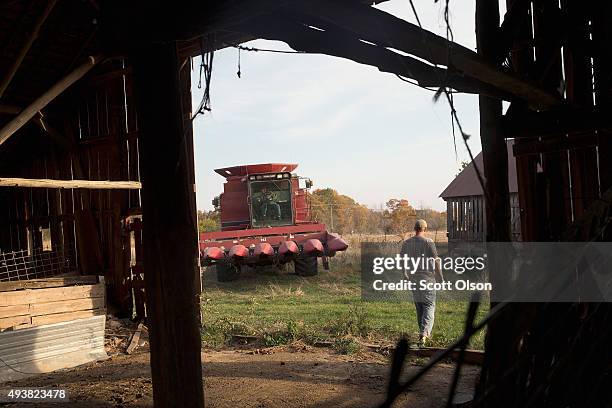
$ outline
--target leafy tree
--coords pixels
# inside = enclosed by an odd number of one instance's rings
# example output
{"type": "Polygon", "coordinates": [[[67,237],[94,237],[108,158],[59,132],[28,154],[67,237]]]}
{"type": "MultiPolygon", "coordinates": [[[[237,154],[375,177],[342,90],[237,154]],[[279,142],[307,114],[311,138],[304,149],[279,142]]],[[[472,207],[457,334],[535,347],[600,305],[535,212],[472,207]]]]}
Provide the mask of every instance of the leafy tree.
{"type": "Polygon", "coordinates": [[[387,209],[385,214],[388,221],[385,233],[393,233],[400,234],[408,232],[412,230],[416,217],[416,212],[406,199],[399,199],[393,198],[388,200],[386,204],[387,209]]]}
{"type": "Polygon", "coordinates": [[[348,196],[340,194],[335,190],[330,188],[324,189],[317,189],[310,194],[310,200],[312,215],[313,219],[326,224],[330,230],[341,233],[362,232],[369,232],[370,226],[369,220],[371,211],[366,207],[356,202],[355,200],[348,196]]]}
{"type": "Polygon", "coordinates": [[[446,230],[447,222],[446,211],[439,212],[430,208],[424,208],[422,209],[416,210],[417,218],[425,219],[427,221],[429,230],[432,231],[441,231],[446,230]]]}
{"type": "MultiPolygon", "coordinates": [[[[359,203],[350,197],[339,193],[335,190],[330,188],[313,190],[309,196],[312,219],[327,225],[328,230],[345,234],[349,233],[388,234],[408,234],[412,231],[416,218],[424,218],[428,223],[430,230],[446,230],[446,213],[428,209],[415,210],[408,200],[393,198],[387,201],[385,208],[371,209],[359,203]]],[[[198,211],[198,227],[200,232],[220,231],[220,215],[219,200],[215,199],[215,209],[211,211],[198,211]]]]}
{"type": "Polygon", "coordinates": [[[205,232],[220,231],[220,220],[219,211],[215,210],[209,211],[202,211],[198,210],[198,232],[205,232]]]}
{"type": "Polygon", "coordinates": [[[454,176],[456,177],[467,167],[469,166],[470,162],[466,161],[461,161],[458,171],[458,173],[454,176]]]}

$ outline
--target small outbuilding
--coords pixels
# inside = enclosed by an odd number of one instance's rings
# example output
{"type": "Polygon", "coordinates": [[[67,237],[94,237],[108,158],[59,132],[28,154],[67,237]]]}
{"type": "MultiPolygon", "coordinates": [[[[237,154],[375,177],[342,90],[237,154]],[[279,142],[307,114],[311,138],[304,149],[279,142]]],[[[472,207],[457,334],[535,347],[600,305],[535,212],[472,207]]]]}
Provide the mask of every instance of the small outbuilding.
{"type": "MultiPolygon", "coordinates": [[[[484,179],[483,158],[480,152],[470,164],[463,169],[442,192],[440,196],[447,204],[447,234],[450,248],[456,248],[464,244],[484,242],[486,237],[486,214],[484,194],[476,172],[475,167],[479,170],[484,179]]],[[[516,160],[513,154],[513,140],[508,140],[507,144],[508,160],[508,179],[510,198],[512,239],[519,242],[521,238],[520,204],[519,206],[516,160]]]]}

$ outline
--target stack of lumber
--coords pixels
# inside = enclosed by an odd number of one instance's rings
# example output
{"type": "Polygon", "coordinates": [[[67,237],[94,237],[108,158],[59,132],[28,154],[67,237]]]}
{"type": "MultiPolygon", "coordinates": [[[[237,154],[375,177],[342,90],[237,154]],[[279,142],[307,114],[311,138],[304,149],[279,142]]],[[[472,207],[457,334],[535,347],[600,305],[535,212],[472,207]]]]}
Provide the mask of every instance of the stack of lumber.
{"type": "Polygon", "coordinates": [[[95,276],[77,276],[73,277],[54,278],[9,282],[0,282],[0,331],[11,329],[20,329],[80,319],[105,314],[105,286],[103,280],[95,276]]]}
{"type": "Polygon", "coordinates": [[[104,347],[105,315],[105,286],[102,278],[94,276],[73,276],[67,277],[8,282],[0,282],[0,362],[0,383],[42,373],[47,373],[58,369],[67,368],[107,358],[104,347]]]}

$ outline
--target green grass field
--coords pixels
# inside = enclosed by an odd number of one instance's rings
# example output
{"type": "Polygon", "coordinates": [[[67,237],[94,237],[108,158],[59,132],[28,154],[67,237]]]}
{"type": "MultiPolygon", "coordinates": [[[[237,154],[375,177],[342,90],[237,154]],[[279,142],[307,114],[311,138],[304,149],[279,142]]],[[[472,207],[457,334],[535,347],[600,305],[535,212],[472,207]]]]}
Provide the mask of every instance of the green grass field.
{"type": "MultiPolygon", "coordinates": [[[[342,346],[348,344],[346,339],[354,339],[377,344],[391,344],[404,334],[415,340],[418,333],[414,304],[407,302],[366,302],[361,299],[359,274],[354,253],[332,260],[332,270],[328,272],[319,267],[319,277],[303,278],[293,275],[291,265],[288,272],[277,272],[273,269],[245,273],[239,280],[229,283],[217,283],[214,272],[209,270],[204,273],[204,289],[202,299],[204,327],[203,340],[206,346],[219,346],[225,344],[233,334],[262,336],[267,345],[284,344],[298,339],[311,344],[317,341],[331,341],[342,346]]],[[[446,346],[462,334],[467,306],[467,302],[437,302],[435,321],[431,346],[446,346]]],[[[484,332],[480,332],[473,338],[469,348],[483,349],[484,332]]],[[[477,319],[482,318],[487,310],[482,306],[477,319]]]]}

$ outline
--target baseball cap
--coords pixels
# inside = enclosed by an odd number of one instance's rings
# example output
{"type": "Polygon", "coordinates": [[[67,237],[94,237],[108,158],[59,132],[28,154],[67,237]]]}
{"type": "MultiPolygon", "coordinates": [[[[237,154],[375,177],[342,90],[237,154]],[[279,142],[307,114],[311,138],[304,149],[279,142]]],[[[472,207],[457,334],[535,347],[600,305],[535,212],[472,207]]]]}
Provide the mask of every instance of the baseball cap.
{"type": "Polygon", "coordinates": [[[421,219],[417,219],[415,223],[414,229],[417,230],[423,230],[427,229],[427,223],[425,220],[421,219]]]}

